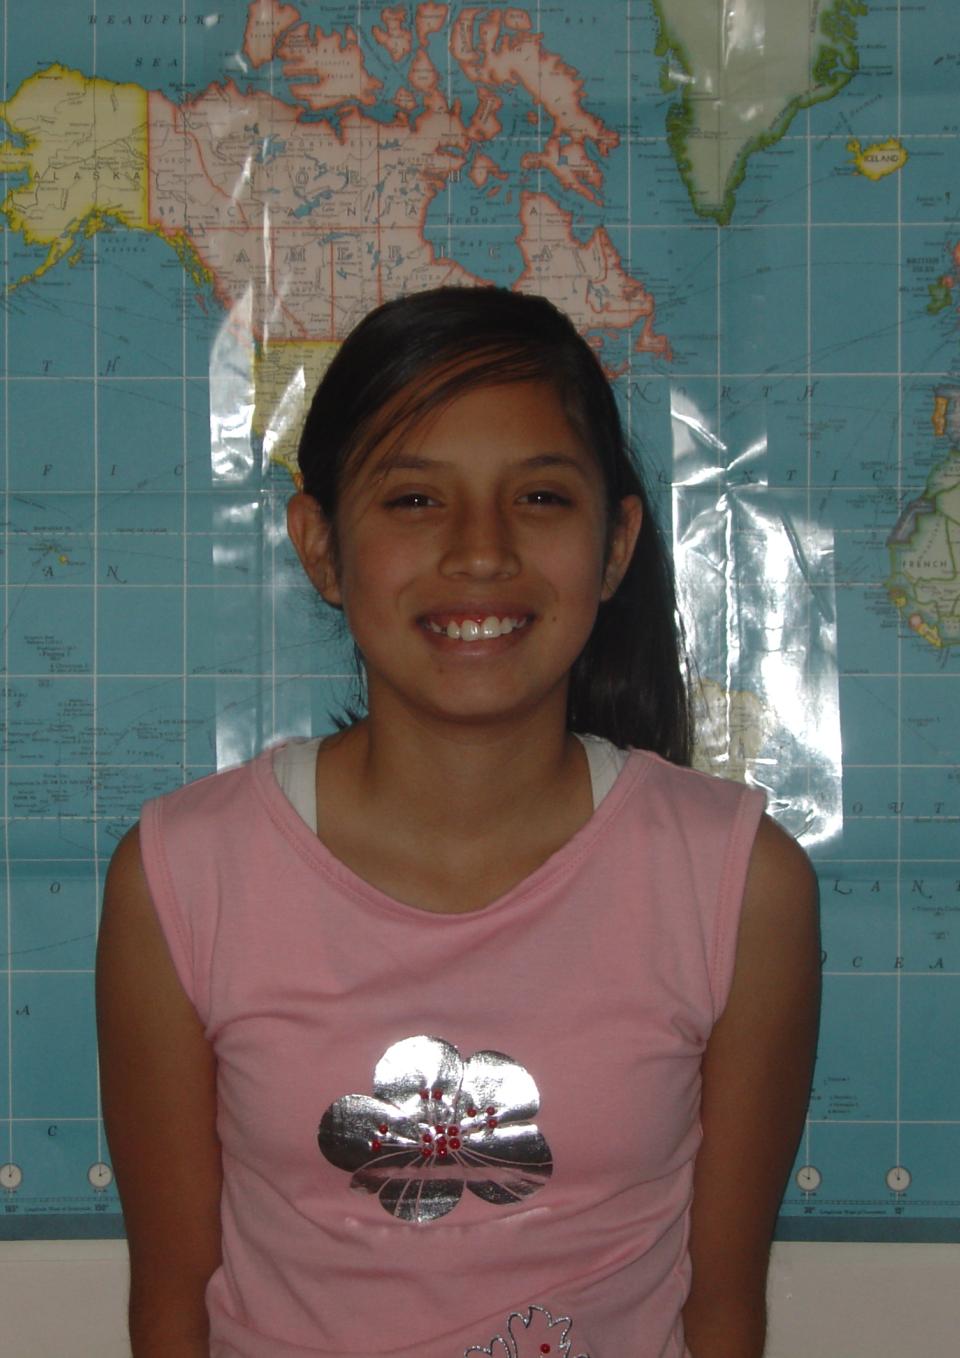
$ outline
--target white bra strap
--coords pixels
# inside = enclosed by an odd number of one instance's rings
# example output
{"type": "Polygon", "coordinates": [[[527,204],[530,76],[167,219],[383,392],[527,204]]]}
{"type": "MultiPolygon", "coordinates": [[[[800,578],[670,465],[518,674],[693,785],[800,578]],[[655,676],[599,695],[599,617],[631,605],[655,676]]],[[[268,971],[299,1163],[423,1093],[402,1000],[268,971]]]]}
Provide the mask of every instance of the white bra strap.
{"type": "Polygon", "coordinates": [[[316,757],[321,738],[292,741],[277,748],[273,753],[273,771],[281,790],[301,818],[313,832],[317,832],[316,777],[316,757]]]}
{"type": "Polygon", "coordinates": [[[587,757],[591,780],[593,805],[595,811],[611,790],[628,758],[628,752],[620,749],[604,738],[576,733],[584,749],[587,757]]]}

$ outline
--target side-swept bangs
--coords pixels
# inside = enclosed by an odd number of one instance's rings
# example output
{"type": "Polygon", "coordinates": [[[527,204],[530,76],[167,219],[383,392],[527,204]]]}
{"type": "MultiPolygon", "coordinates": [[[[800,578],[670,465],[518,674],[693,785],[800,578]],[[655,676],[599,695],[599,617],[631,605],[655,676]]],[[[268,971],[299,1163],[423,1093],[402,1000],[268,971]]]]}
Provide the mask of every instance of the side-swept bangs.
{"type": "Polygon", "coordinates": [[[388,461],[409,430],[471,389],[516,382],[539,381],[552,385],[575,432],[598,459],[610,512],[625,494],[638,493],[634,469],[626,451],[615,401],[597,358],[566,317],[542,298],[490,289],[447,288],[414,295],[387,304],[365,318],[346,340],[328,369],[314,397],[300,440],[299,461],[304,490],[315,497],[326,515],[333,521],[343,486],[377,447],[388,461]]]}

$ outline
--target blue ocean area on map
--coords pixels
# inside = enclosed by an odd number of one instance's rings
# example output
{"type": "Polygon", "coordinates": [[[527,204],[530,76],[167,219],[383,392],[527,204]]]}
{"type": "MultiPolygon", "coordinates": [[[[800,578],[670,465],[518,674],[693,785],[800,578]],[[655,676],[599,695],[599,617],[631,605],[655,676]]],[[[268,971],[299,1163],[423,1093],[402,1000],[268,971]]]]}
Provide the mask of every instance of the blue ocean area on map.
{"type": "MultiPolygon", "coordinates": [[[[0,1235],[120,1234],[119,1210],[99,1115],[91,975],[105,862],[145,799],[247,757],[275,738],[330,730],[331,713],[356,691],[350,643],[303,583],[282,528],[302,401],[351,323],[388,293],[458,278],[549,291],[602,353],[674,547],[702,682],[703,766],[766,786],[774,813],[803,837],[821,876],[825,1013],[813,1102],[780,1220],[785,1238],[960,1239],[960,621],[960,51],[952,3],[809,5],[847,16],[849,78],[814,87],[814,55],[787,122],[771,121],[722,175],[683,91],[704,76],[678,0],[563,1],[476,10],[470,55],[456,23],[467,6],[406,5],[408,41],[379,4],[298,3],[307,36],[269,29],[270,3],[222,7],[191,0],[168,13],[148,3],[6,3],[0,146],[0,207],[4,227],[0,371],[3,494],[3,827],[7,870],[0,887],[0,1235]],[[481,16],[502,36],[483,49],[481,16]]],[[[757,66],[787,81],[789,61],[764,48],[757,66]]]]}

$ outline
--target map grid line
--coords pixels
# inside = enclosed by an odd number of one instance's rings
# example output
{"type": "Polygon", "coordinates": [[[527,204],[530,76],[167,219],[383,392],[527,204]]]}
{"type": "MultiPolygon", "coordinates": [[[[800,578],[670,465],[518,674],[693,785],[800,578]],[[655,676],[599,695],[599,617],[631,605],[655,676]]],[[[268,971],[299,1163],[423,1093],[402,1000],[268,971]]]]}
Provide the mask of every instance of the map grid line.
{"type": "MultiPolygon", "coordinates": [[[[9,770],[5,761],[3,775],[3,824],[6,956],[4,960],[5,1002],[7,1025],[6,1043],[7,1063],[6,1097],[8,1117],[12,1118],[14,1107],[13,1073],[14,1069],[13,957],[12,872],[9,837],[9,770]]],[[[4,680],[3,708],[5,729],[9,731],[10,713],[9,652],[10,620],[9,616],[10,534],[10,517],[7,507],[8,488],[11,482],[11,463],[8,373],[9,369],[9,308],[3,307],[3,408],[5,485],[4,490],[4,555],[3,658],[4,680]]],[[[8,0],[3,0],[3,96],[5,104],[8,98],[8,0]]],[[[3,265],[4,293],[8,293],[10,280],[9,259],[9,233],[5,219],[3,225],[3,265]]],[[[14,1162],[13,1130],[12,1121],[7,1126],[7,1163],[14,1162]]]]}
{"type": "MultiPolygon", "coordinates": [[[[902,300],[902,175],[896,177],[897,219],[897,282],[896,303],[897,315],[896,334],[897,356],[897,504],[902,503],[903,447],[902,300]]],[[[894,1075],[896,1105],[895,1160],[888,1175],[888,1183],[899,1174],[902,1163],[902,1041],[903,977],[896,974],[894,1075]]],[[[896,774],[898,806],[903,803],[902,748],[902,633],[897,633],[896,720],[897,763],[896,774]]],[[[902,85],[901,0],[896,2],[896,120],[898,141],[902,130],[902,85]]],[[[903,956],[903,914],[902,873],[898,872],[896,882],[896,911],[897,957],[903,956]]],[[[897,860],[902,863],[902,818],[896,817],[897,860]]]]}
{"type": "MultiPolygon", "coordinates": [[[[806,274],[805,283],[805,336],[806,358],[805,405],[806,499],[806,521],[809,526],[813,525],[812,495],[813,400],[812,391],[812,363],[813,341],[812,310],[813,306],[812,289],[812,221],[813,217],[812,180],[811,113],[808,107],[804,112],[806,178],[805,195],[805,228],[804,239],[806,274]]],[[[805,1117],[803,1139],[805,1167],[812,1165],[812,1121],[809,1108],[805,1117]]],[[[806,603],[808,635],[810,628],[810,601],[808,597],[806,603]]],[[[806,791],[809,799],[811,783],[809,769],[806,778],[806,791]]]]}
{"type": "MultiPolygon", "coordinates": [[[[100,576],[100,409],[99,238],[95,234],[92,244],[93,321],[91,355],[93,375],[93,538],[92,546],[93,580],[98,583],[100,576]]],[[[94,771],[91,781],[91,825],[93,848],[95,890],[93,904],[95,937],[99,927],[100,905],[102,894],[100,875],[101,852],[100,847],[99,778],[97,770],[99,759],[98,737],[99,725],[99,589],[91,592],[93,608],[93,664],[91,678],[93,725],[91,736],[92,760],[94,771]]],[[[98,71],[98,26],[95,20],[91,26],[92,66],[94,79],[98,71]]],[[[96,1108],[101,1108],[100,1062],[98,1052],[95,1057],[94,1069],[96,1108]]],[[[104,1162],[104,1137],[102,1120],[97,1120],[97,1164],[104,1162]]],[[[94,200],[99,212],[99,179],[94,185],[94,200]]],[[[94,139],[96,145],[97,110],[94,102],[94,139]]],[[[91,0],[94,20],[97,16],[97,0],[91,0]]]]}

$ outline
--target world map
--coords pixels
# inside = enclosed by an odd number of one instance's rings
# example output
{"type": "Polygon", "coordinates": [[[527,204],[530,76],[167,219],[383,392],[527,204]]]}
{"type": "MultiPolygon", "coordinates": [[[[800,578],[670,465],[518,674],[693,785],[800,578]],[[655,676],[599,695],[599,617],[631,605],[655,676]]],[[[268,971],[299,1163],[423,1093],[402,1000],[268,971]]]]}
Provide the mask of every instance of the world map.
{"type": "Polygon", "coordinates": [[[323,732],[357,689],[350,644],[303,583],[282,527],[305,403],[342,339],[365,312],[389,297],[446,283],[544,293],[571,316],[610,374],[672,543],[697,677],[698,766],[767,788],[771,811],[804,842],[819,868],[823,907],[824,1023],[813,1100],[779,1224],[783,1238],[960,1239],[960,765],[960,213],[960,138],[948,0],[914,4],[792,0],[730,6],[718,0],[540,0],[522,5],[318,3],[57,3],[3,4],[0,201],[4,233],[2,288],[4,887],[0,912],[0,1188],[5,1236],[113,1235],[123,1229],[99,1112],[92,1002],[93,953],[105,862],[146,798],[245,758],[278,738],[323,732]]]}

